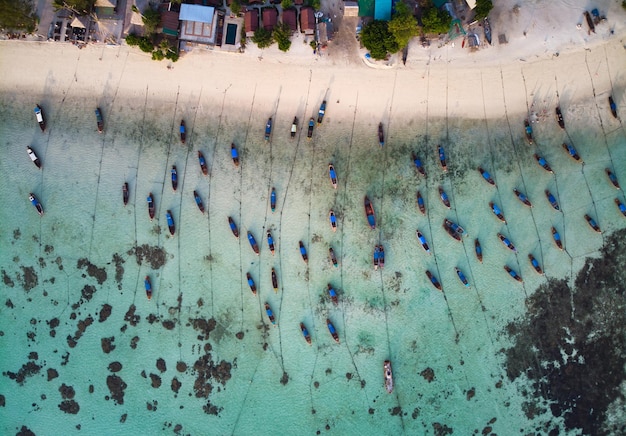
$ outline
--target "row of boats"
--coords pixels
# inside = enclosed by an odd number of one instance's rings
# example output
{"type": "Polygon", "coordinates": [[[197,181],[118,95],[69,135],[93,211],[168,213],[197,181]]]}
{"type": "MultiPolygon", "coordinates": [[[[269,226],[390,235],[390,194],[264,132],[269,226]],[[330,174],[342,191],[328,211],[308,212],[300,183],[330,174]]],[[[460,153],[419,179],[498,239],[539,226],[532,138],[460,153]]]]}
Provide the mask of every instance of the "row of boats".
{"type": "MultiPolygon", "coordinates": [[[[42,132],[45,132],[47,126],[46,119],[44,112],[41,106],[37,104],[34,109],[35,118],[42,132]]],[[[96,126],[99,133],[103,133],[104,129],[104,121],[101,109],[99,107],[95,109],[96,126]]]]}

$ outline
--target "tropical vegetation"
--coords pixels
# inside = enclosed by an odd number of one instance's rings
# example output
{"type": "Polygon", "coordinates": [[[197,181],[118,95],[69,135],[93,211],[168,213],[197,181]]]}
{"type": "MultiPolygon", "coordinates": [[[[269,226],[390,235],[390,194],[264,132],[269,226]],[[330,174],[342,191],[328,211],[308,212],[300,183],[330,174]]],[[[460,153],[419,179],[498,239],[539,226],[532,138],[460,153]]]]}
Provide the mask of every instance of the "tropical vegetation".
{"type": "Polygon", "coordinates": [[[32,2],[28,0],[0,0],[0,27],[9,30],[24,31],[31,33],[35,31],[38,22],[38,18],[35,13],[34,6],[32,2]]]}
{"type": "Polygon", "coordinates": [[[373,59],[385,59],[388,53],[394,53],[398,51],[399,47],[395,37],[389,30],[387,21],[378,20],[374,20],[363,28],[361,34],[361,40],[363,44],[369,51],[373,59]]]}
{"type": "Polygon", "coordinates": [[[266,48],[271,46],[274,41],[273,37],[272,32],[267,30],[262,27],[258,27],[255,31],[252,40],[260,48],[266,48]]]}
{"type": "Polygon", "coordinates": [[[153,60],[159,60],[168,59],[175,63],[178,60],[179,54],[176,47],[172,47],[167,39],[162,39],[157,45],[157,37],[156,30],[160,24],[160,13],[156,10],[149,7],[142,14],[134,4],[131,8],[133,12],[141,14],[142,20],[144,24],[144,28],[145,36],[138,36],[131,33],[125,38],[126,42],[129,46],[137,46],[143,51],[147,53],[151,53],[153,60]]]}
{"type": "Polygon", "coordinates": [[[423,32],[426,33],[443,34],[449,31],[452,19],[448,12],[433,6],[423,11],[422,18],[423,32]]]}
{"type": "Polygon", "coordinates": [[[55,10],[66,9],[72,10],[74,12],[79,15],[84,15],[89,13],[92,9],[95,3],[95,0],[53,0],[53,6],[55,10]]]}
{"type": "Polygon", "coordinates": [[[273,36],[274,40],[278,43],[278,47],[280,51],[286,52],[290,49],[291,43],[290,37],[291,33],[289,26],[285,23],[279,23],[275,28],[273,32],[273,36]]]}
{"type": "Polygon", "coordinates": [[[493,5],[492,0],[476,0],[476,6],[474,10],[475,14],[475,19],[480,20],[486,18],[492,9],[493,5]]]}
{"type": "Polygon", "coordinates": [[[395,38],[398,45],[398,50],[401,50],[408,46],[408,44],[411,38],[419,35],[418,27],[416,18],[411,13],[411,11],[405,3],[398,2],[395,7],[395,12],[388,24],[388,30],[395,38]]]}

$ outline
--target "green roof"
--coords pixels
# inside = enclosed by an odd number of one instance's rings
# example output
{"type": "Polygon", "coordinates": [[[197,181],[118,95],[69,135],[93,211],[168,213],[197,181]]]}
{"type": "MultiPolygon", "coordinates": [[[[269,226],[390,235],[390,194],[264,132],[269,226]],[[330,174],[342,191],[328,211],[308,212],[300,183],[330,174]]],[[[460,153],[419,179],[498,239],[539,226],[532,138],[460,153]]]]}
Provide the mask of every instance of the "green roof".
{"type": "Polygon", "coordinates": [[[446,3],[449,1],[447,0],[432,0],[432,4],[433,3],[435,7],[440,8],[446,3]]]}

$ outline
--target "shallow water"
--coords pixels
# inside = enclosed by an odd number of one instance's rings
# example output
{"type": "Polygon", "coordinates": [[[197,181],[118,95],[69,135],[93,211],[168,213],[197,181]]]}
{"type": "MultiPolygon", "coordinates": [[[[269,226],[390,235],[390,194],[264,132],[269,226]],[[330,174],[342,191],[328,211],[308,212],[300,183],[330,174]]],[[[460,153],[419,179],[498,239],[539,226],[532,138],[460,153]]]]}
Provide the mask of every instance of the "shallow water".
{"type": "Polygon", "coordinates": [[[523,412],[525,381],[507,379],[505,349],[513,344],[505,325],[526,315],[525,299],[547,280],[534,272],[526,257],[532,251],[550,278],[572,280],[587,258],[598,256],[606,235],[626,226],[613,201],[624,196],[610,184],[603,170],[608,166],[626,184],[626,136],[620,123],[599,110],[601,100],[572,104],[566,115],[567,131],[560,130],[551,113],[534,125],[537,149],[524,142],[521,119],[479,114],[477,120],[427,117],[410,125],[396,124],[392,108],[385,121],[387,144],[379,148],[371,113],[358,111],[358,100],[338,103],[329,98],[328,115],[307,141],[303,123],[318,110],[318,95],[297,104],[301,128],[296,139],[289,138],[291,101],[286,109],[246,101],[237,90],[217,90],[181,95],[167,89],[157,97],[147,90],[118,96],[114,85],[104,85],[105,134],[95,132],[94,102],[77,95],[49,93],[44,104],[49,129],[42,135],[32,117],[32,95],[0,106],[2,222],[2,349],[0,388],[6,406],[0,409],[3,433],[15,433],[24,425],[38,434],[79,432],[95,433],[284,434],[326,432],[337,434],[445,434],[449,428],[463,434],[487,428],[503,435],[512,428],[528,432],[547,422],[561,424],[547,412],[533,416],[523,412]],[[459,244],[440,227],[446,217],[462,225],[470,235],[459,244]],[[392,396],[384,392],[381,363],[390,358],[396,380],[392,396]],[[372,200],[377,218],[377,229],[369,230],[363,211],[364,194],[372,200]],[[373,271],[371,253],[378,242],[385,247],[385,269],[373,271]],[[560,147],[563,140],[573,143],[586,164],[574,163],[560,147]],[[35,192],[46,210],[41,220],[28,202],[28,192],[35,192]],[[43,161],[43,171],[36,170],[24,151],[30,143],[43,161]],[[410,156],[416,151],[426,166],[427,179],[418,177],[410,156]],[[444,144],[449,170],[443,174],[437,161],[436,144],[444,144]],[[263,141],[263,127],[269,115],[276,117],[271,142],[263,141]],[[414,235],[418,227],[428,239],[433,255],[425,254],[414,235]],[[164,261],[137,256],[137,247],[165,253],[164,261]],[[555,172],[549,175],[533,161],[535,151],[546,158],[555,172]],[[562,212],[553,211],[543,193],[548,188],[557,196],[562,212]],[[152,191],[158,213],[150,223],[145,198],[152,191]],[[552,225],[560,232],[566,251],[557,250],[549,233],[552,225]],[[332,161],[339,177],[338,190],[332,189],[326,169],[332,161]],[[535,207],[523,206],[512,193],[515,186],[527,194],[535,207]],[[480,164],[493,175],[498,188],[488,185],[476,170],[480,164]],[[431,270],[443,285],[443,293],[433,289],[423,271],[431,270]],[[514,241],[518,255],[505,248],[495,235],[500,232],[514,241]],[[187,123],[187,146],[178,141],[178,124],[183,116],[187,123]],[[324,323],[328,317],[339,332],[340,344],[334,344],[324,323]],[[427,216],[420,215],[415,197],[418,188],[426,198],[427,216]],[[437,197],[439,185],[448,193],[453,207],[448,211],[437,197]],[[582,217],[588,212],[605,232],[596,235],[582,217]],[[339,292],[339,305],[334,307],[325,291],[328,282],[339,292]],[[238,145],[241,165],[236,169],[230,158],[230,142],[238,145]],[[252,231],[262,251],[257,258],[244,235],[252,231]],[[508,222],[498,222],[487,204],[496,201],[508,222]],[[168,234],[165,211],[171,209],[176,225],[175,237],[168,234]],[[272,306],[278,325],[271,326],[262,307],[266,300],[272,306]],[[458,280],[453,267],[460,266],[472,285],[466,290],[458,280]],[[211,175],[202,176],[196,151],[203,151],[211,175]],[[276,255],[270,255],[264,234],[270,228],[276,243],[276,255]],[[509,265],[525,279],[522,285],[507,276],[502,266],[509,265]],[[305,322],[312,336],[312,347],[304,343],[298,323],[305,322]],[[178,166],[178,191],[170,189],[170,166],[178,166]],[[245,272],[251,272],[259,290],[256,298],[248,289],[245,272]],[[481,265],[474,254],[474,238],[480,239],[485,257],[481,265]],[[338,232],[332,232],[327,219],[331,207],[338,216],[338,232]],[[146,300],[143,279],[150,275],[154,293],[151,301],[146,300]],[[199,213],[192,191],[198,190],[209,213],[199,213]],[[269,192],[275,186],[278,196],[276,213],[270,211],[269,192]],[[238,224],[241,237],[235,240],[228,226],[228,215],[238,224]],[[123,207],[120,186],[130,184],[130,203],[123,207]],[[120,381],[128,386],[116,400],[110,385],[120,381]],[[306,265],[298,252],[298,240],[304,242],[310,259],[306,265]],[[279,293],[272,291],[270,268],[278,271],[279,293]],[[331,245],[340,260],[335,269],[327,257],[331,245]],[[74,394],[58,391],[63,384],[73,387],[74,394]],[[333,104],[342,106],[342,115],[333,115],[333,104]],[[355,108],[349,118],[344,105],[355,108]]]}

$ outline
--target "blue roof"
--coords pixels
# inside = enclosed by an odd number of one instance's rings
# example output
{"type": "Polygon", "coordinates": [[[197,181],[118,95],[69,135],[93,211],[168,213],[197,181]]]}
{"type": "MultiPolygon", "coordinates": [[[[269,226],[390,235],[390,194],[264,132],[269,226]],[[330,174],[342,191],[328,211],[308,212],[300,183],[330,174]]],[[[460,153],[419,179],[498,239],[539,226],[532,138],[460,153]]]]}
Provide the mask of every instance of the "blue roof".
{"type": "Polygon", "coordinates": [[[389,21],[391,18],[392,0],[375,0],[374,18],[377,20],[389,21]]]}

